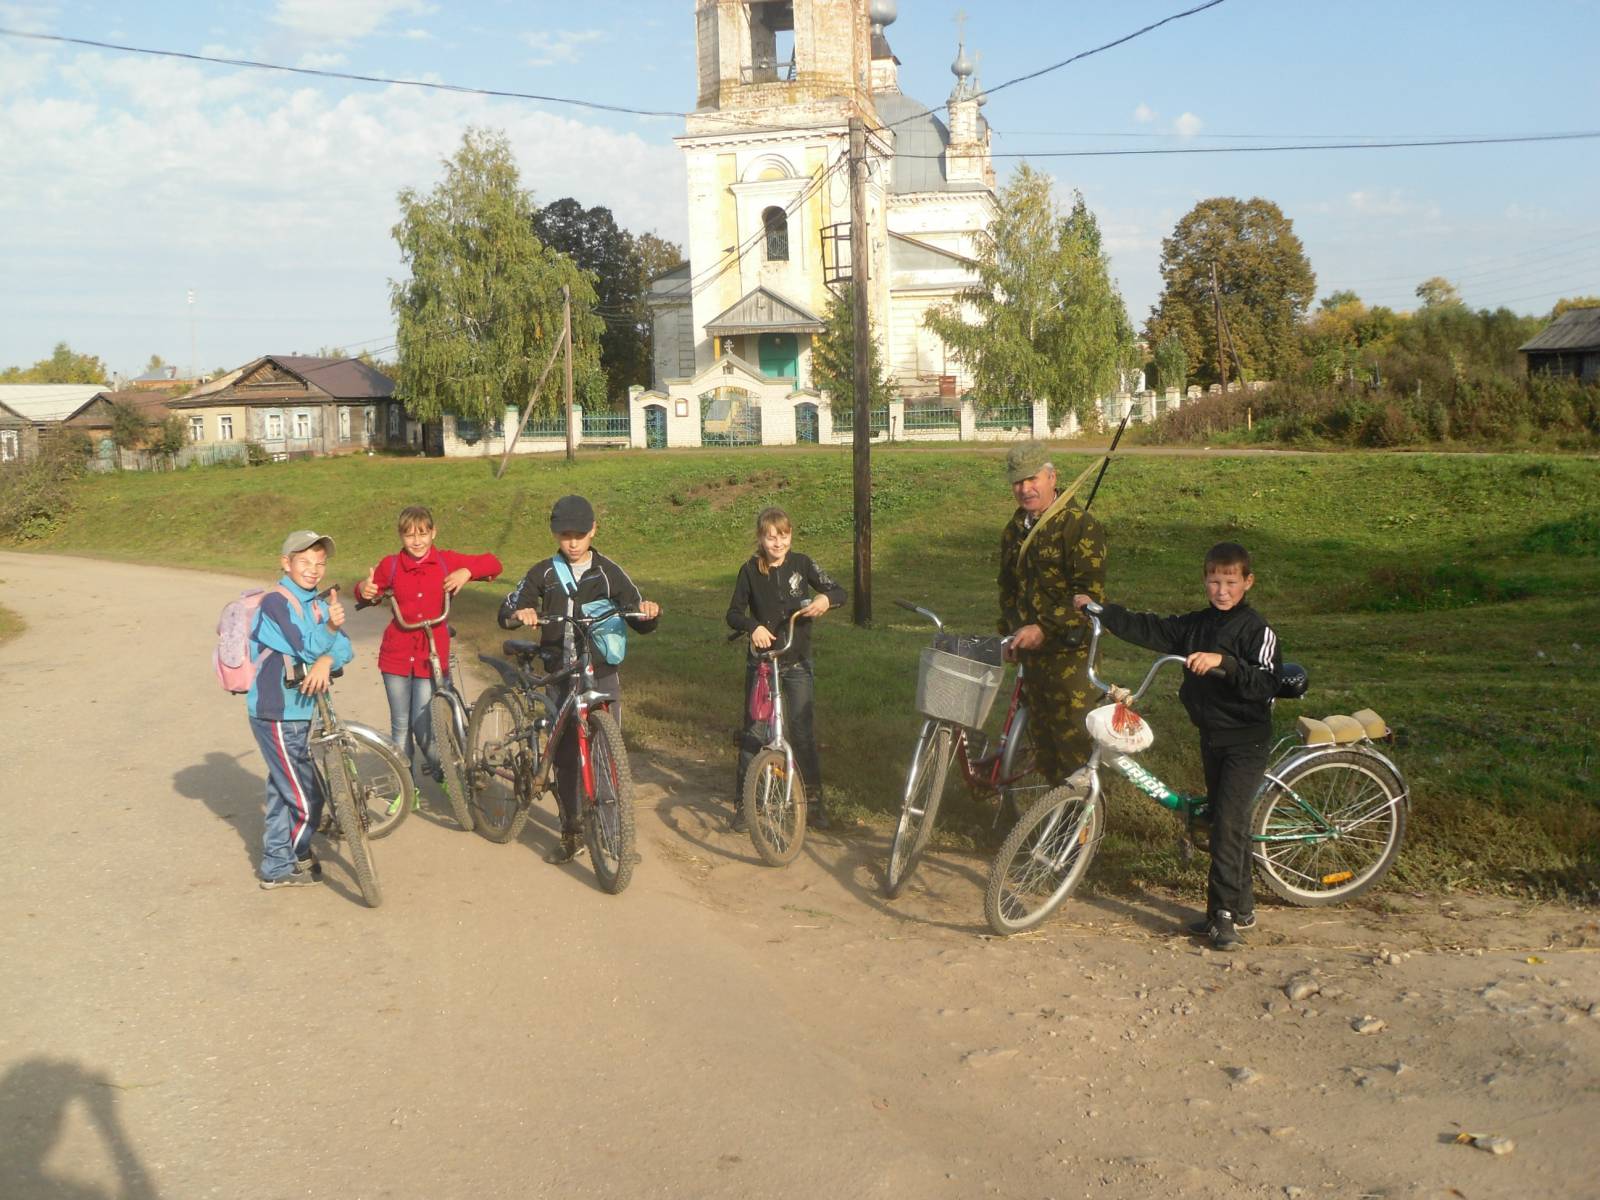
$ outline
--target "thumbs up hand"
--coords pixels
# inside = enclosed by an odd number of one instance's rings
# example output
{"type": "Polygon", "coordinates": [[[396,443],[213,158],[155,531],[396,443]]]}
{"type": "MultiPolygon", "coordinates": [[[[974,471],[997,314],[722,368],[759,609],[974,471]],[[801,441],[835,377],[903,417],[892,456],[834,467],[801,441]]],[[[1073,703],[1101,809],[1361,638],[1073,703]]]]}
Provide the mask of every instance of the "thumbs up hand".
{"type": "Polygon", "coordinates": [[[328,625],[331,630],[336,631],[340,629],[344,623],[346,615],[345,610],[338,597],[338,587],[330,588],[327,602],[328,606],[328,625]]]}
{"type": "Polygon", "coordinates": [[[365,579],[356,585],[356,591],[361,599],[369,602],[377,598],[379,590],[375,582],[375,566],[370,569],[365,579]]]}

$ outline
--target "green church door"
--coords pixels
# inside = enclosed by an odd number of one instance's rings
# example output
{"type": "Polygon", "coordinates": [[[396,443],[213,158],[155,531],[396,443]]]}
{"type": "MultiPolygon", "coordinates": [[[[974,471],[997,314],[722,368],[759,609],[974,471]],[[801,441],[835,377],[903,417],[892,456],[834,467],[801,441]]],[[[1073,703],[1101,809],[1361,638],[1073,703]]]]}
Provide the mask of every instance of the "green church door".
{"type": "Polygon", "coordinates": [[[766,377],[779,378],[795,378],[798,372],[798,344],[796,335],[789,333],[766,333],[760,335],[758,342],[758,356],[760,372],[766,377]]]}

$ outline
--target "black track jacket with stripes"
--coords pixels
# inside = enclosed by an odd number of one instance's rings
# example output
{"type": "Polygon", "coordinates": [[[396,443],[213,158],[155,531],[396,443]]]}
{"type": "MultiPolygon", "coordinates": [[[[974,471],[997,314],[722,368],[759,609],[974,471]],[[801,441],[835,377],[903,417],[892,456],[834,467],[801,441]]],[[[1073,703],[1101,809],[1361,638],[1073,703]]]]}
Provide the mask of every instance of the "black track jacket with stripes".
{"type": "Polygon", "coordinates": [[[1131,612],[1115,604],[1105,603],[1101,619],[1105,628],[1122,639],[1162,653],[1187,656],[1199,651],[1221,654],[1223,678],[1201,677],[1185,670],[1178,696],[1208,745],[1225,746],[1265,739],[1271,736],[1271,701],[1278,691],[1277,674],[1282,662],[1276,634],[1257,611],[1242,601],[1230,610],[1207,609],[1165,618],[1152,613],[1131,612]]]}

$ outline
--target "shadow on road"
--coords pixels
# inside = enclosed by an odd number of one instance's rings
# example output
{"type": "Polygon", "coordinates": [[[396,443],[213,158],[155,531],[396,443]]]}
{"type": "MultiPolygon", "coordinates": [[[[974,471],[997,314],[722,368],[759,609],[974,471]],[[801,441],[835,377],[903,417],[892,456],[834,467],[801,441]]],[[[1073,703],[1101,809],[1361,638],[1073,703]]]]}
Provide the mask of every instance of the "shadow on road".
{"type": "Polygon", "coordinates": [[[218,818],[230,824],[238,835],[252,870],[259,864],[262,846],[262,816],[265,793],[265,777],[240,766],[240,757],[212,750],[203,762],[179,769],[173,776],[173,786],[180,795],[201,801],[218,818]]]}
{"type": "Polygon", "coordinates": [[[153,1200],[158,1195],[122,1128],[116,1109],[115,1085],[105,1076],[88,1072],[76,1062],[39,1058],[17,1064],[0,1079],[0,1180],[5,1180],[5,1194],[18,1200],[153,1200]],[[116,1192],[46,1173],[45,1163],[61,1136],[70,1105],[80,1102],[118,1176],[116,1192]]]}

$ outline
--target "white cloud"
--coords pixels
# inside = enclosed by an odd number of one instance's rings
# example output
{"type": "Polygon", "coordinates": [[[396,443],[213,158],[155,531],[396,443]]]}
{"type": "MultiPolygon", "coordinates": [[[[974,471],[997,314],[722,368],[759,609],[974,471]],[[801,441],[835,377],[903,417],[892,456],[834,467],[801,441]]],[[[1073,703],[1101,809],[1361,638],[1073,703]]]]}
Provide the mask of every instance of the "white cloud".
{"type": "Polygon", "coordinates": [[[1426,221],[1437,221],[1441,215],[1441,208],[1436,201],[1418,199],[1401,189],[1363,189],[1350,192],[1345,199],[1347,208],[1364,217],[1411,218],[1420,218],[1426,221]]]}
{"type": "Polygon", "coordinates": [[[578,60],[580,46],[602,39],[604,31],[596,29],[573,31],[536,31],[525,34],[524,38],[535,54],[529,61],[529,65],[537,67],[549,66],[559,63],[572,63],[578,60]]]}
{"type": "Polygon", "coordinates": [[[1199,132],[1203,125],[1202,120],[1191,112],[1186,111],[1173,121],[1172,127],[1174,132],[1185,137],[1193,136],[1199,132]]]}
{"type": "Polygon", "coordinates": [[[396,15],[421,16],[433,11],[435,6],[423,0],[278,0],[271,20],[305,37],[320,40],[347,41],[362,38],[376,32],[396,15]]]}
{"type": "Polygon", "coordinates": [[[407,28],[399,34],[402,39],[416,41],[432,40],[434,36],[431,32],[420,28],[407,28]]]}
{"type": "Polygon", "coordinates": [[[59,3],[0,2],[0,25],[23,32],[35,33],[52,32],[57,26],[61,7],[59,3]]]}
{"type": "Polygon", "coordinates": [[[1141,102],[1135,109],[1133,113],[1134,120],[1139,123],[1148,123],[1152,122],[1156,119],[1157,115],[1156,111],[1146,104],[1141,102]]]}
{"type": "Polygon", "coordinates": [[[304,68],[321,70],[343,66],[349,61],[345,54],[337,52],[309,52],[300,56],[297,65],[304,68]]]}

